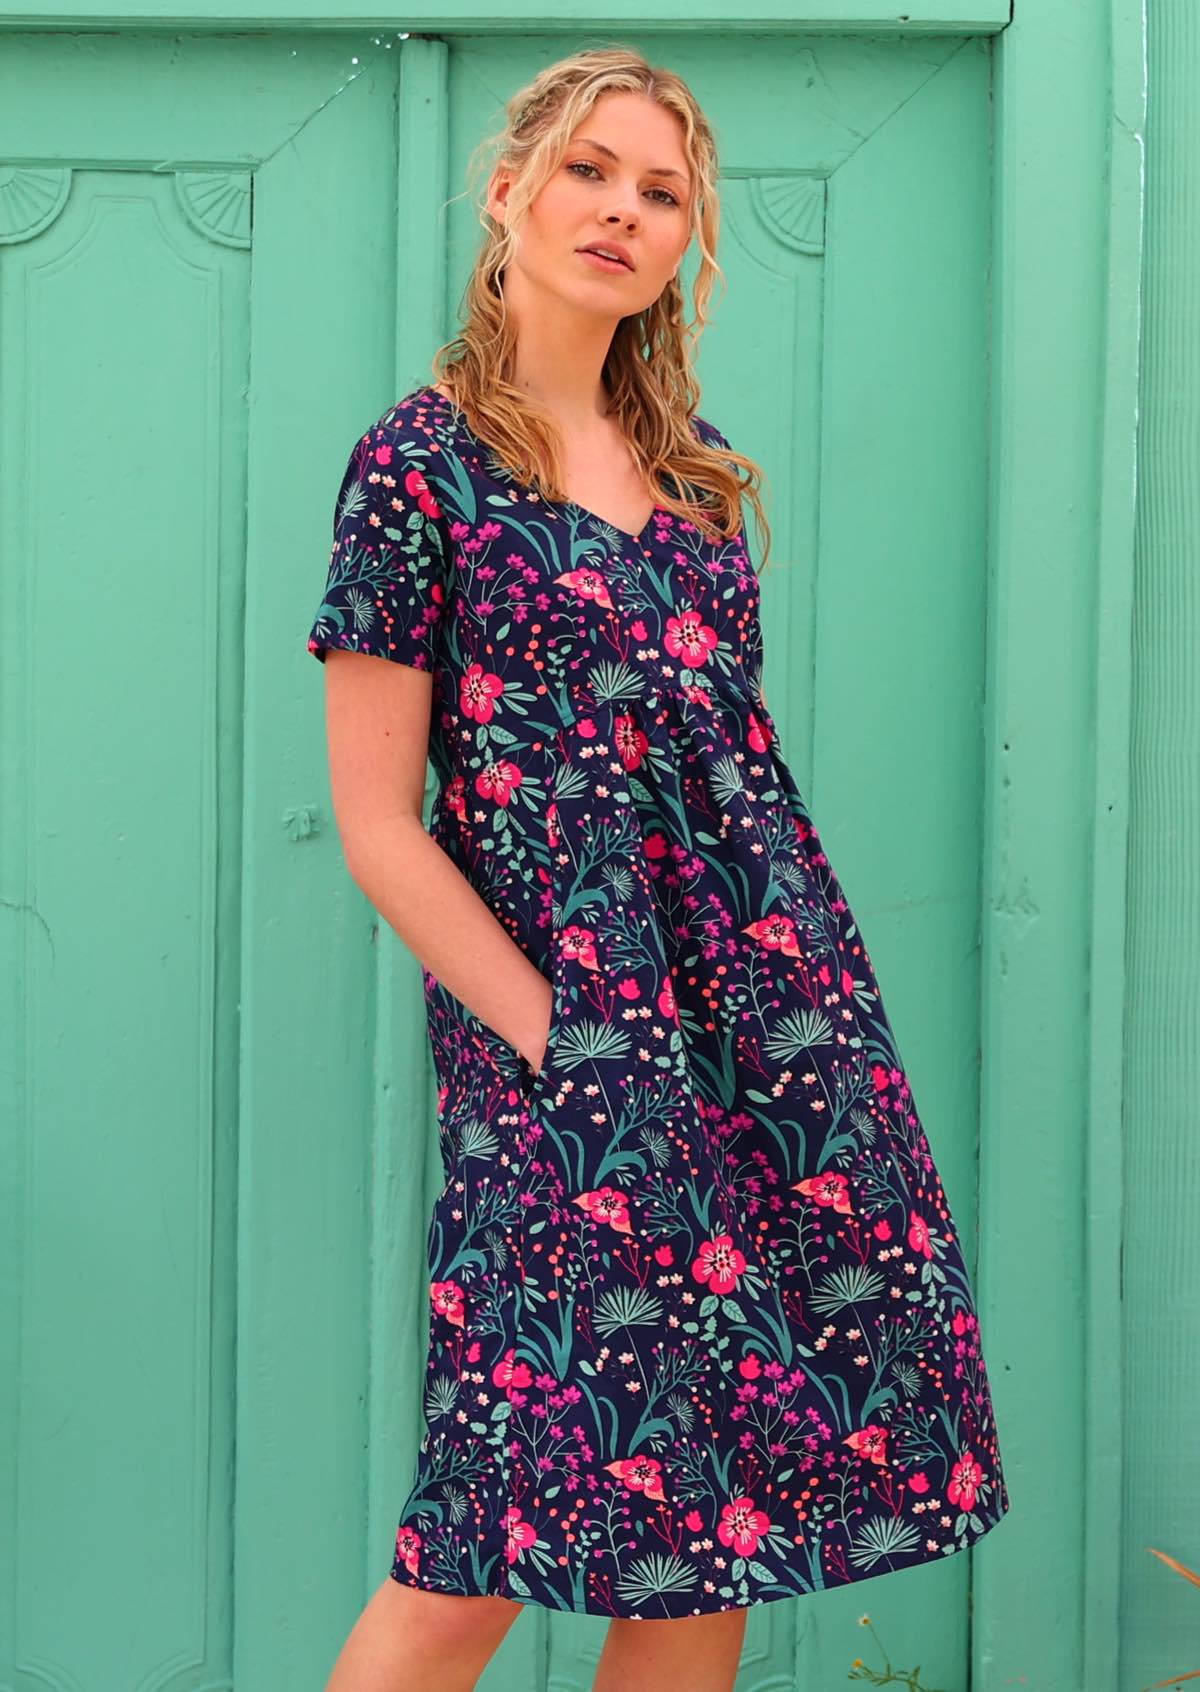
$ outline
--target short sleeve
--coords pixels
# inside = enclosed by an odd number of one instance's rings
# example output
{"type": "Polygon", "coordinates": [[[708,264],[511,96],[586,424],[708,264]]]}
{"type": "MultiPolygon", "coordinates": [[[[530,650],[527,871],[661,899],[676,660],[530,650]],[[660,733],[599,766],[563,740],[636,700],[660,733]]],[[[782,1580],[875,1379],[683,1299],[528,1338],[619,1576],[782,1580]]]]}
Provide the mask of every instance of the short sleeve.
{"type": "Polygon", "coordinates": [[[448,596],[449,568],[441,509],[413,450],[397,439],[397,431],[380,422],[367,431],[353,447],[338,490],[333,523],[333,541],[323,599],[308,636],[307,649],[322,662],[328,649],[344,649],[379,656],[430,672],[435,666],[448,596]]]}

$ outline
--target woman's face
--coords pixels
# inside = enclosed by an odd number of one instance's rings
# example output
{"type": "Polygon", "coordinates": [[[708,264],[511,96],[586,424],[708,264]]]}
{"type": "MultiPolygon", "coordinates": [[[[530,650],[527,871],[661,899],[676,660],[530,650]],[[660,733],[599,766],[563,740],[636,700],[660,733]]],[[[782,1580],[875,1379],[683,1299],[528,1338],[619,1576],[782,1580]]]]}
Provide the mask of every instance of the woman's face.
{"type": "MultiPolygon", "coordinates": [[[[618,320],[652,305],[675,274],[690,240],[691,179],[677,118],[642,94],[615,92],[601,96],[577,128],[557,168],[535,198],[520,232],[514,263],[528,283],[586,311],[618,320]],[[596,242],[624,250],[631,268],[600,265],[579,250],[596,242]]],[[[509,180],[499,173],[489,208],[502,222],[509,180]]]]}

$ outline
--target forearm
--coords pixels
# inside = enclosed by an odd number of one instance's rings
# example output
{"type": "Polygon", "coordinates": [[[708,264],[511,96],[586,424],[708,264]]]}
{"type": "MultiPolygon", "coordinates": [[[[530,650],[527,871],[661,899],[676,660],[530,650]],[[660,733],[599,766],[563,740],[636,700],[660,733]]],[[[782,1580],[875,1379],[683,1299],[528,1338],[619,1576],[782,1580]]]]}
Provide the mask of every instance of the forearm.
{"type": "Polygon", "coordinates": [[[544,974],[512,939],[480,895],[416,817],[398,817],[376,824],[356,837],[352,854],[347,848],[347,864],[354,881],[421,963],[478,1017],[538,1068],[541,1063],[551,1007],[551,985],[544,974]]]}

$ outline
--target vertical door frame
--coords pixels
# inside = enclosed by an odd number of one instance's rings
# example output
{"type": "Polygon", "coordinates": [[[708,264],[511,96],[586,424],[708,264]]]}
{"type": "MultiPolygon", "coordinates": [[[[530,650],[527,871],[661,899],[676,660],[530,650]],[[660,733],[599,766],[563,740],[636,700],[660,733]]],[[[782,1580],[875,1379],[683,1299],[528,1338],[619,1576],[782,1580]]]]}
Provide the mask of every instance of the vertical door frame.
{"type": "Polygon", "coordinates": [[[1121,1377],[1122,1079],[1134,547],[1143,223],[1146,23],[1140,0],[1084,8],[1068,0],[1021,5],[997,46],[994,90],[996,175],[993,292],[992,470],[986,743],[981,1120],[981,1296],[1016,1529],[977,1553],[973,1682],[982,1687],[1016,1682],[1118,1692],[1121,1532],[1121,1377]]]}

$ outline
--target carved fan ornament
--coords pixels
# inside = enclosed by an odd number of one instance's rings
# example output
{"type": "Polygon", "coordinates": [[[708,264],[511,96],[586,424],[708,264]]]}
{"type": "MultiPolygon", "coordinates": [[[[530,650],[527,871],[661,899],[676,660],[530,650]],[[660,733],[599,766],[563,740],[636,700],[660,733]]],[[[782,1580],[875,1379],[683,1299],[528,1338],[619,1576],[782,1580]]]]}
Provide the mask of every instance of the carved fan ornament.
{"type": "Polygon", "coordinates": [[[69,168],[0,165],[0,244],[13,244],[31,240],[52,224],[62,210],[69,194],[72,174],[69,168]]]}

